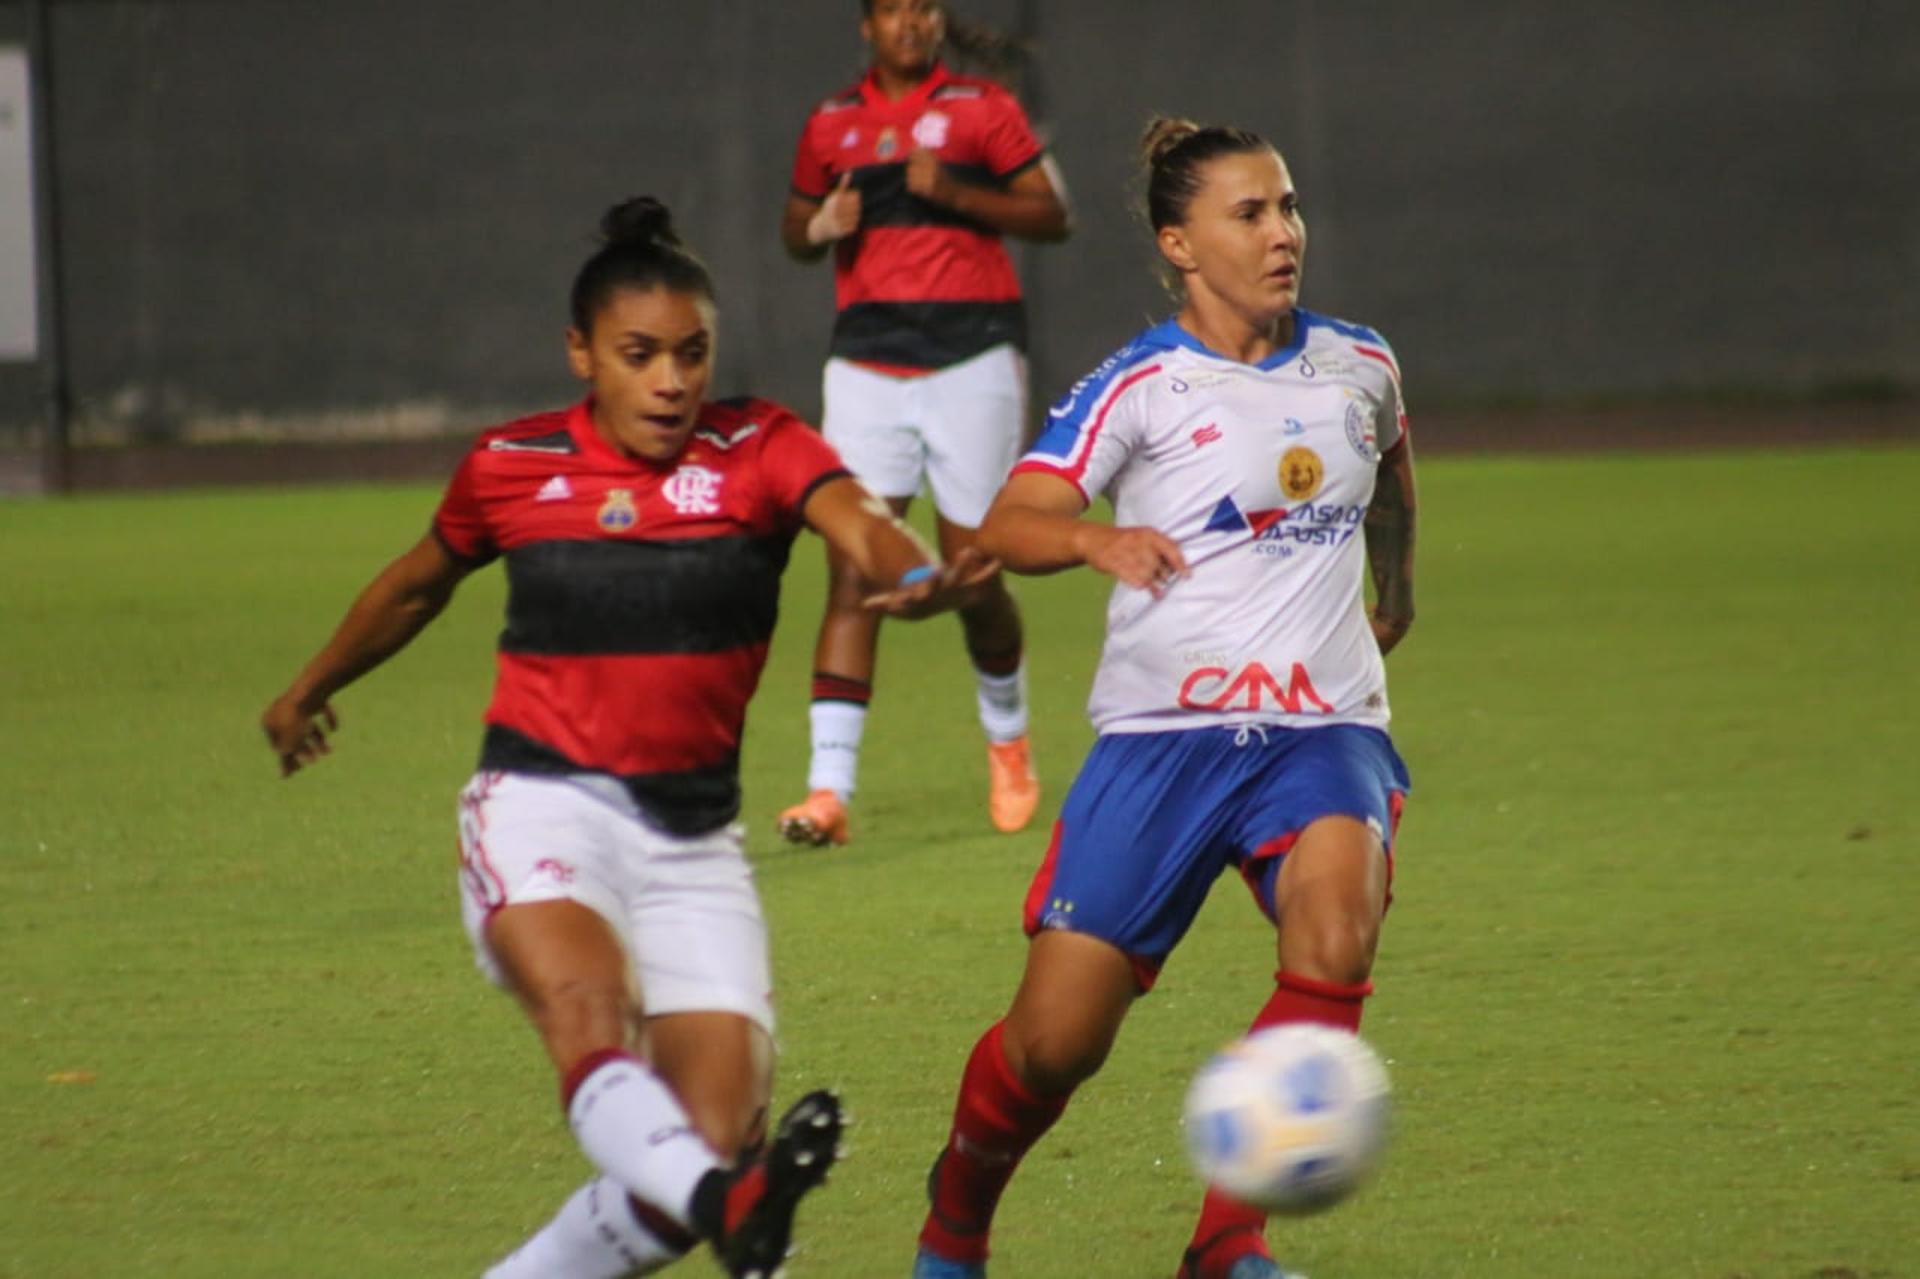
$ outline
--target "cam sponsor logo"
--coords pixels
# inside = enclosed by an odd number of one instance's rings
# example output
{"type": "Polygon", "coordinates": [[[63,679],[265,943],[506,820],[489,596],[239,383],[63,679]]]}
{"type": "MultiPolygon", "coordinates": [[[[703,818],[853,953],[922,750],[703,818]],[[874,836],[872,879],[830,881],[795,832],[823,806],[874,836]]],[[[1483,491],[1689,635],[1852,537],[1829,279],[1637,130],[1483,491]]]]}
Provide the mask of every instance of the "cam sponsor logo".
{"type": "Polygon", "coordinates": [[[1284,686],[1261,662],[1251,662],[1236,671],[1221,665],[1199,666],[1187,674],[1178,689],[1178,704],[1185,709],[1217,712],[1275,710],[1291,714],[1315,713],[1330,714],[1335,709],[1320,696],[1302,662],[1293,663],[1284,686]]]}
{"type": "Polygon", "coordinates": [[[950,130],[951,118],[938,110],[930,110],[919,117],[912,126],[911,135],[915,145],[931,150],[939,150],[947,142],[950,130]]]}
{"type": "Polygon", "coordinates": [[[723,479],[721,474],[702,466],[682,465],[662,485],[662,493],[679,515],[711,515],[720,513],[719,495],[723,479]]]}
{"type": "Polygon", "coordinates": [[[1308,501],[1318,494],[1324,481],[1324,465],[1319,455],[1312,449],[1302,445],[1287,449],[1280,461],[1278,468],[1279,484],[1286,497],[1294,501],[1308,501]]]}
{"type": "Polygon", "coordinates": [[[596,522],[606,532],[624,532],[636,524],[638,516],[631,488],[614,488],[609,490],[596,516],[596,522]]]}

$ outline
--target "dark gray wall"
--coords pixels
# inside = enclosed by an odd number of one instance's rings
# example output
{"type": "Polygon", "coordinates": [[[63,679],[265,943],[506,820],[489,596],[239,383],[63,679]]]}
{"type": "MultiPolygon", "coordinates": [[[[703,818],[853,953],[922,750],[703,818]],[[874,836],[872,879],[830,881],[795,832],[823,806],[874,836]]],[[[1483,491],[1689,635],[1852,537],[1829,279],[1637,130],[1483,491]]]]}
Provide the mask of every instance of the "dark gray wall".
{"type": "MultiPolygon", "coordinates": [[[[1129,200],[1134,135],[1155,109],[1254,126],[1286,150],[1309,209],[1308,306],[1378,325],[1401,351],[1414,403],[1477,397],[1626,395],[1730,389],[1796,394],[1843,382],[1920,386],[1920,6],[1892,3],[1344,3],[1202,0],[1171,10],[1160,0],[956,0],[961,13],[1035,33],[1041,54],[1026,87],[1065,171],[1081,229],[1069,245],[1023,253],[1035,311],[1035,391],[1045,400],[1164,306],[1129,200]]],[[[794,138],[808,105],[859,72],[855,0],[576,1],[553,7],[449,0],[53,0],[56,103],[71,368],[84,427],[165,435],[210,419],[302,428],[394,417],[459,425],[570,396],[559,349],[566,285],[603,206],[648,190],[670,202],[716,269],[724,317],[722,390],[756,389],[813,412],[832,299],[826,269],[788,263],[775,238],[794,138]]],[[[0,35],[16,26],[19,5],[0,3],[0,35]]]]}

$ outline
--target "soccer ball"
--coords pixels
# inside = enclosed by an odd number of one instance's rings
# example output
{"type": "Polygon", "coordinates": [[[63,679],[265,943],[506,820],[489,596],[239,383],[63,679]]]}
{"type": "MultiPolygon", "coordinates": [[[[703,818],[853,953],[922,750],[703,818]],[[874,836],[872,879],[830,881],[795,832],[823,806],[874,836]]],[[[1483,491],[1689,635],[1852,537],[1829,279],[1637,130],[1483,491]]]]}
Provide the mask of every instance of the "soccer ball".
{"type": "Polygon", "coordinates": [[[1189,1153],[1201,1177],[1229,1195],[1272,1212],[1302,1214],[1325,1209],[1350,1194],[1372,1170],[1384,1145],[1389,1104],[1388,1076],[1376,1053],[1354,1033],[1314,1024],[1292,1023],[1256,1031],[1220,1051],[1196,1074],[1185,1101],[1184,1122],[1189,1153]]]}

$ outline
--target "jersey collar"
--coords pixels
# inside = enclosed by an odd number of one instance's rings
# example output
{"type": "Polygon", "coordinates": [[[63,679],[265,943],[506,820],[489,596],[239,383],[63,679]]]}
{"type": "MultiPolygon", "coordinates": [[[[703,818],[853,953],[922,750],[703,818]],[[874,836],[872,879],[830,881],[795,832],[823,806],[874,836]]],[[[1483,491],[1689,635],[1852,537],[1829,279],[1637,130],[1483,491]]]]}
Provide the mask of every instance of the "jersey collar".
{"type": "MultiPolygon", "coordinates": [[[[1169,318],[1149,331],[1149,338],[1170,347],[1183,347],[1216,360],[1245,365],[1244,361],[1237,360],[1213,350],[1179,324],[1177,318],[1169,318]]],[[[1304,348],[1309,329],[1319,318],[1303,308],[1296,307],[1293,314],[1296,320],[1293,341],[1252,366],[1264,371],[1271,371],[1284,365],[1299,355],[1304,348]]]]}
{"type": "MultiPolygon", "coordinates": [[[[584,454],[625,467],[664,473],[679,466],[679,455],[664,461],[636,457],[607,441],[600,433],[592,418],[593,398],[589,396],[576,404],[568,412],[567,429],[584,454]]],[[[699,424],[705,424],[707,405],[702,403],[699,424]]]]}
{"type": "Polygon", "coordinates": [[[928,76],[910,92],[898,100],[890,99],[879,89],[874,73],[870,68],[861,82],[860,91],[865,102],[870,106],[906,108],[924,104],[936,90],[953,79],[943,62],[936,60],[928,76]]]}

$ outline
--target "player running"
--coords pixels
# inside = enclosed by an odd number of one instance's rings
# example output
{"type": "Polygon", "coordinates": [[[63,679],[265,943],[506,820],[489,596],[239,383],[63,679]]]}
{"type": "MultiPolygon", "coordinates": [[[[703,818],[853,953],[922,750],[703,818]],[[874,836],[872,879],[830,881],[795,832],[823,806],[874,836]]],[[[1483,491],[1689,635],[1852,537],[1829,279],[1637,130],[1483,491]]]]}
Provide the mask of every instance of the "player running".
{"type": "Polygon", "coordinates": [[[718,335],[707,268],[679,244],[665,207],[646,197],[615,206],[602,221],[606,244],[581,267],[573,286],[568,362],[590,391],[585,402],[484,432],[455,475],[426,535],[364,589],[331,639],[262,717],[268,740],[288,775],[329,751],[332,695],[400,650],[441,610],[469,571],[503,558],[510,592],[479,770],[459,796],[463,917],[482,970],[517,996],[553,1061],[574,1135],[597,1172],[527,1244],[487,1272],[490,1279],[603,1279],[654,1272],[705,1240],[731,1276],[770,1276],[787,1253],[795,1207],[835,1161],[842,1118],[833,1094],[813,1092],[794,1105],[764,1143],[773,1054],[766,929],[738,827],[738,751],[746,706],[765,661],[790,543],[803,523],[824,536],[866,581],[899,584],[865,599],[866,606],[912,616],[952,604],[968,585],[971,554],[945,568],[848,474],[829,445],[785,409],[763,400],[705,402],[718,335]]]}
{"type": "MultiPolygon", "coordinates": [[[[1089,712],[1100,734],[1075,781],[1026,902],[1027,967],[1009,1012],[978,1040],[964,1071],[950,1137],[930,1176],[931,1209],[920,1236],[914,1279],[976,1279],[984,1274],[992,1214],[1019,1160],[1061,1114],[1073,1090],[1099,1069],[1133,1000],[1149,989],[1222,870],[1236,868],[1279,933],[1277,984],[1252,1026],[1304,1021],[1357,1029],[1390,885],[1392,840],[1409,778],[1389,739],[1383,659],[1413,620],[1414,481],[1395,358],[1377,333],[1297,308],[1306,231],[1287,166],[1269,142],[1244,130],[1161,119],[1145,135],[1148,219],[1182,299],[1177,318],[1149,329],[1071,388],[993,506],[980,541],[1013,571],[1044,574],[1084,563],[1117,579],[1089,712]],[[1092,496],[1104,492],[1115,502],[1112,527],[1081,518],[1092,496]],[[1368,564],[1378,599],[1370,615],[1362,593],[1368,564]]],[[[1178,1272],[1182,1279],[1280,1279],[1258,1210],[1210,1192],[1178,1272]]]]}
{"type": "MultiPolygon", "coordinates": [[[[1051,243],[1068,237],[1068,216],[1045,154],[1014,95],[990,80],[955,75],[939,60],[943,40],[961,35],[938,0],[863,0],[862,36],[872,48],[871,69],[860,82],[817,106],[801,134],[781,238],[792,257],[811,262],[833,250],[838,314],[824,380],[823,430],[861,480],[903,515],[925,479],[932,489],[941,548],[949,558],[974,544],[981,519],[1019,452],[1026,414],[1025,323],[1020,286],[1001,236],[1051,243]]],[[[863,605],[857,567],[829,544],[829,596],[816,647],[810,719],[812,745],[807,799],[780,815],[786,838],[809,844],[846,843],[860,747],[874,679],[879,617],[863,605]]],[[[999,831],[1018,831],[1030,821],[1041,794],[1031,768],[1021,622],[1015,602],[996,574],[960,615],[989,749],[989,818],[999,831]]]]}

